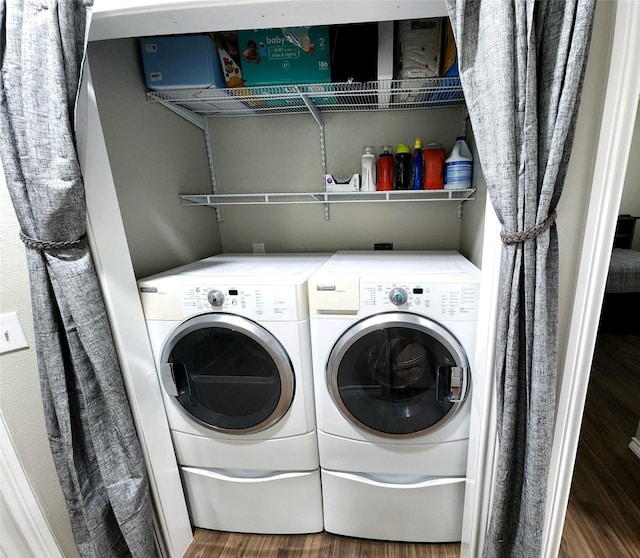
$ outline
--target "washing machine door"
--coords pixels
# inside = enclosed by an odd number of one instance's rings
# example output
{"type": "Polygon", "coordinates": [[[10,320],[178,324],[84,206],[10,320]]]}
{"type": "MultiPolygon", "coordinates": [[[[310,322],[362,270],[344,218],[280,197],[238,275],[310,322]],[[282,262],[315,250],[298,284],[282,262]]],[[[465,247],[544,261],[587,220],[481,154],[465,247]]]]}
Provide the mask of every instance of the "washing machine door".
{"type": "Polygon", "coordinates": [[[268,428],[284,416],[292,403],[295,389],[295,378],[292,364],[285,350],[275,337],[259,324],[239,316],[221,313],[211,313],[197,316],[186,321],[173,330],[164,344],[160,365],[163,387],[194,420],[215,430],[236,434],[256,432],[268,428]]]}
{"type": "Polygon", "coordinates": [[[468,361],[464,350],[453,334],[441,325],[422,316],[401,312],[391,312],[375,315],[356,323],[341,336],[333,347],[327,362],[327,384],[333,400],[345,418],[357,426],[375,434],[392,438],[413,437],[440,428],[453,418],[464,402],[470,387],[470,377],[468,361]]]}

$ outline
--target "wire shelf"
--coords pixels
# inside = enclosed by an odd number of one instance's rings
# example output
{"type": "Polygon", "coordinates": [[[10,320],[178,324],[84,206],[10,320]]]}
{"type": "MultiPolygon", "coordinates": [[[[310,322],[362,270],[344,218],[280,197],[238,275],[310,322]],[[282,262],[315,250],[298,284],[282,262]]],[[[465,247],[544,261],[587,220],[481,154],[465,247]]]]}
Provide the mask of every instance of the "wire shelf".
{"type": "Polygon", "coordinates": [[[237,88],[175,89],[147,91],[148,101],[170,103],[205,117],[274,115],[305,113],[315,109],[321,112],[331,112],[422,109],[427,108],[443,108],[465,105],[459,77],[400,80],[387,80],[358,83],[338,83],[243,87],[237,88]]]}
{"type": "Polygon", "coordinates": [[[179,195],[183,205],[194,205],[216,207],[227,205],[263,205],[270,204],[283,205],[287,204],[340,203],[387,202],[466,201],[474,199],[475,189],[461,189],[459,190],[400,190],[368,192],[296,192],[262,193],[214,194],[189,194],[179,195]]]}

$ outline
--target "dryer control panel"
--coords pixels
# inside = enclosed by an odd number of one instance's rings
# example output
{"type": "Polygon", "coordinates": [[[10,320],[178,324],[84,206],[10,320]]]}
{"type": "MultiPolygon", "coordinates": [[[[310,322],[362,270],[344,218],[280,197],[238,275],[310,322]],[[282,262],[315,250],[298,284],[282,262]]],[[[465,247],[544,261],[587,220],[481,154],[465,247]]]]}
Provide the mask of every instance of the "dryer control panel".
{"type": "Polygon", "coordinates": [[[361,315],[368,315],[385,311],[404,310],[413,312],[436,319],[447,320],[477,320],[479,297],[479,284],[462,282],[458,283],[449,282],[445,283],[398,282],[388,283],[363,282],[360,285],[360,309],[361,315]]]}
{"type": "Polygon", "coordinates": [[[299,319],[297,290],[295,286],[259,286],[203,284],[199,285],[184,286],[181,291],[181,299],[184,316],[207,311],[229,312],[251,318],[252,317],[263,320],[295,320],[299,319]]]}

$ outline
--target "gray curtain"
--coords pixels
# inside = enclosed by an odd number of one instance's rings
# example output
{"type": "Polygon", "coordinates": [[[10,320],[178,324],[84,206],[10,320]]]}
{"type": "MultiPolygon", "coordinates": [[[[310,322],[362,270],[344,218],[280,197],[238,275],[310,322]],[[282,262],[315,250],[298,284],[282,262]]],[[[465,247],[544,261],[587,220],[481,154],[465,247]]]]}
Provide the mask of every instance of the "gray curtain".
{"type": "Polygon", "coordinates": [[[591,33],[595,0],[446,0],[457,43],[461,80],[480,160],[490,197],[501,223],[503,244],[496,356],[498,454],[495,493],[484,553],[487,558],[540,556],[548,472],[555,417],[557,360],[558,243],[554,217],[567,170],[591,33]]]}
{"type": "Polygon", "coordinates": [[[23,233],[29,270],[40,381],[51,448],[69,511],[77,548],[82,557],[149,556],[157,555],[153,530],[151,503],[145,465],[130,411],[99,286],[86,239],[86,212],[83,183],[75,147],[74,112],[86,42],[85,36],[93,0],[26,0],[22,2],[0,0],[0,151],[8,188],[23,233]]]}

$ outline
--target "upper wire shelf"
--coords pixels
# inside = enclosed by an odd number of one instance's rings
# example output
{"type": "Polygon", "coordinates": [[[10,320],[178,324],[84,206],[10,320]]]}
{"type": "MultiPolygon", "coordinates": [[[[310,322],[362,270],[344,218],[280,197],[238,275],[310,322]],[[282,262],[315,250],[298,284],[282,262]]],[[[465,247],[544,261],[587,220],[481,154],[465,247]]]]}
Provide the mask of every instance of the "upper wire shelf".
{"type": "Polygon", "coordinates": [[[170,103],[205,117],[275,115],[304,113],[314,110],[321,112],[351,112],[355,111],[396,110],[455,107],[464,105],[464,98],[459,77],[394,80],[386,80],[366,82],[309,84],[243,87],[235,88],[173,89],[146,91],[149,101],[170,103]]]}

